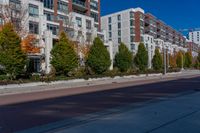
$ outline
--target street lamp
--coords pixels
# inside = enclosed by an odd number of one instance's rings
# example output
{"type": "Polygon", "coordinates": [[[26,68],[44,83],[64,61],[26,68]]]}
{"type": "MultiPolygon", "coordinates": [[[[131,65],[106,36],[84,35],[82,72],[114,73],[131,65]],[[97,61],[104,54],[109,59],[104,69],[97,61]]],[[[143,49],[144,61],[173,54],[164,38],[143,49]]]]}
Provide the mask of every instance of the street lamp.
{"type": "Polygon", "coordinates": [[[183,72],[184,68],[184,63],[183,54],[181,54],[182,56],[182,69],[181,69],[183,72]]]}
{"type": "Polygon", "coordinates": [[[167,66],[166,61],[166,50],[164,45],[163,44],[164,56],[164,75],[166,75],[167,71],[167,69],[166,64],[167,66]]]}

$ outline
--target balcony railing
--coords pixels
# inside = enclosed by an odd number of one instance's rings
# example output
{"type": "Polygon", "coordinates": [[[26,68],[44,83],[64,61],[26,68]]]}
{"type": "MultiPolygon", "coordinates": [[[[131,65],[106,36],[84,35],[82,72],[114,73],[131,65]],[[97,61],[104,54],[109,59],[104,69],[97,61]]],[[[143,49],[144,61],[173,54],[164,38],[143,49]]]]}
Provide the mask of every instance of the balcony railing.
{"type": "Polygon", "coordinates": [[[83,7],[86,7],[86,3],[82,1],[78,0],[73,0],[73,4],[79,5],[83,7]]]}

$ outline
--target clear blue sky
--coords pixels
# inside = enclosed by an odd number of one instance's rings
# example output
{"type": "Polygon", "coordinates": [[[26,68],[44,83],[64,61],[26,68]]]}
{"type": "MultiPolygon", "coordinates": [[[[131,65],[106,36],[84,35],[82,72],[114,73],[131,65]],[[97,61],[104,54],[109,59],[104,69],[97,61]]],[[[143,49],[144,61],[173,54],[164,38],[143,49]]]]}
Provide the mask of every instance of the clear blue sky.
{"type": "Polygon", "coordinates": [[[200,0],[101,0],[101,12],[102,16],[111,13],[125,9],[130,8],[140,7],[144,9],[146,11],[144,12],[149,12],[151,13],[158,18],[164,21],[164,22],[178,30],[178,29],[193,28],[200,28],[200,0]]]}

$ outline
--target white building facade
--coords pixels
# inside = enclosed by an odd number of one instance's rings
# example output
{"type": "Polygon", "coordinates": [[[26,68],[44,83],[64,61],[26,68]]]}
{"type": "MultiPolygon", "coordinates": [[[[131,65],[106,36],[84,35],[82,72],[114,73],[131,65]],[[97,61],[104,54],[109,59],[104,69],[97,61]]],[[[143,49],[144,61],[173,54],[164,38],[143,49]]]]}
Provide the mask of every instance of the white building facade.
{"type": "Polygon", "coordinates": [[[195,31],[189,32],[189,41],[193,42],[199,45],[200,47],[200,29],[199,31],[195,31]]]}
{"type": "MultiPolygon", "coordinates": [[[[3,5],[12,5],[16,11],[22,11],[22,8],[25,13],[23,20],[19,23],[23,24],[24,31],[27,31],[27,34],[34,34],[37,38],[37,45],[41,50],[41,52],[36,54],[31,54],[28,56],[32,59],[33,72],[40,72],[42,68],[47,74],[51,71],[50,62],[50,52],[53,46],[58,39],[60,31],[65,31],[68,35],[70,39],[76,42],[80,45],[92,44],[95,37],[99,36],[106,43],[106,47],[110,47],[111,43],[106,40],[105,32],[101,30],[100,8],[100,0],[3,0],[0,4],[3,5]],[[45,67],[42,65],[41,60],[45,60],[45,67]]],[[[4,23],[4,19],[5,18],[1,17],[1,11],[0,14],[0,25],[4,23]]],[[[109,50],[113,49],[108,48],[109,50]]]]}
{"type": "Polygon", "coordinates": [[[101,19],[102,25],[101,23],[102,28],[106,31],[107,35],[106,35],[109,40],[112,41],[114,46],[113,51],[113,55],[115,55],[118,51],[118,47],[121,42],[125,43],[128,49],[135,55],[137,52],[139,43],[142,42],[145,46],[148,52],[148,67],[152,69],[152,60],[155,53],[155,49],[158,48],[162,54],[163,52],[164,54],[164,48],[168,54],[168,56],[171,54],[176,54],[174,53],[178,51],[176,50],[181,50],[185,51],[184,46],[185,48],[186,39],[178,32],[163,22],[152,15],[148,13],[145,13],[144,9],[138,8],[133,8],[110,14],[102,17],[101,19]]]}

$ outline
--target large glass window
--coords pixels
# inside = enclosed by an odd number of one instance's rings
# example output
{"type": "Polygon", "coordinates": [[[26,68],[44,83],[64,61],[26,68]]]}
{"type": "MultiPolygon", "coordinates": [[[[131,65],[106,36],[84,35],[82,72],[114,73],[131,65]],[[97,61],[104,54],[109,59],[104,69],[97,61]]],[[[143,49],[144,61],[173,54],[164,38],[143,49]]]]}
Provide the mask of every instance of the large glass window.
{"type": "Polygon", "coordinates": [[[98,10],[98,2],[93,0],[91,0],[90,4],[90,8],[94,10],[98,10]]]}
{"type": "Polygon", "coordinates": [[[78,26],[78,27],[82,27],[82,19],[80,17],[76,17],[76,22],[78,26]]]}
{"type": "Polygon", "coordinates": [[[117,17],[119,22],[120,20],[121,22],[121,15],[119,15],[117,17]]]}
{"type": "Polygon", "coordinates": [[[58,2],[58,11],[66,13],[68,13],[68,7],[67,3],[60,0],[58,2]]]}
{"type": "Polygon", "coordinates": [[[29,15],[32,16],[39,16],[39,11],[38,6],[30,4],[29,5],[29,15]]]}
{"type": "Polygon", "coordinates": [[[121,29],[121,23],[118,23],[118,29],[121,29]]]}
{"type": "Polygon", "coordinates": [[[9,5],[13,8],[11,9],[20,10],[21,8],[21,4],[20,0],[10,0],[9,3],[9,5]]]}
{"type": "Polygon", "coordinates": [[[130,34],[135,34],[135,30],[132,26],[130,29],[130,34]]]}
{"type": "Polygon", "coordinates": [[[94,18],[94,21],[97,22],[99,21],[99,18],[97,13],[95,13],[91,12],[91,17],[94,18]]]}
{"type": "Polygon", "coordinates": [[[112,23],[112,18],[110,16],[108,19],[108,23],[112,23]]]}
{"type": "Polygon", "coordinates": [[[131,50],[135,50],[135,44],[131,44],[131,50]]]}
{"type": "Polygon", "coordinates": [[[91,21],[90,20],[86,20],[86,29],[91,29],[91,21]]]}
{"type": "Polygon", "coordinates": [[[46,8],[53,9],[54,5],[54,0],[43,0],[44,4],[45,9],[46,8]]]}
{"type": "Polygon", "coordinates": [[[135,25],[135,21],[134,20],[130,20],[130,26],[134,26],[135,25]]]}
{"type": "Polygon", "coordinates": [[[134,42],[135,38],[134,36],[130,36],[130,41],[133,42],[134,42]]]}
{"type": "Polygon", "coordinates": [[[130,18],[133,19],[134,17],[134,12],[132,10],[130,13],[130,18]]]}
{"type": "Polygon", "coordinates": [[[109,31],[113,30],[112,29],[112,25],[109,25],[109,31]]]}
{"type": "Polygon", "coordinates": [[[29,32],[33,34],[39,34],[39,24],[36,22],[29,21],[29,32]]]}
{"type": "Polygon", "coordinates": [[[50,12],[44,11],[44,13],[46,16],[48,21],[54,21],[54,14],[50,12]]]}
{"type": "Polygon", "coordinates": [[[53,36],[54,35],[57,35],[59,30],[58,26],[53,25],[51,24],[47,24],[47,29],[51,31],[52,31],[53,36]]]}
{"type": "Polygon", "coordinates": [[[62,22],[67,25],[68,23],[69,25],[69,20],[67,16],[59,15],[58,16],[58,20],[64,21],[62,22]]]}

